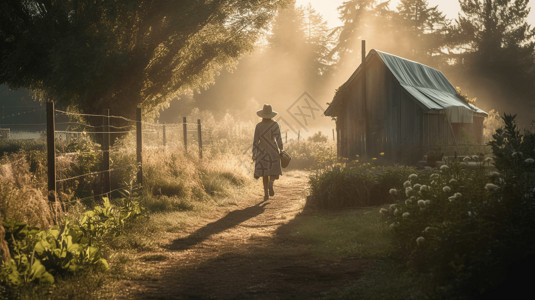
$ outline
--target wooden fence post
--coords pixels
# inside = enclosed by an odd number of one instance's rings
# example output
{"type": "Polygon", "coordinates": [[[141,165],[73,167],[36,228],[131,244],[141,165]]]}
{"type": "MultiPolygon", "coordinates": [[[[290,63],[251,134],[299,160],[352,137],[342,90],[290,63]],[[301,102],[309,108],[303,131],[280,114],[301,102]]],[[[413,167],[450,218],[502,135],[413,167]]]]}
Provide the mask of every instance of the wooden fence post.
{"type": "Polygon", "coordinates": [[[184,147],[186,153],[187,151],[187,121],[186,117],[183,117],[183,131],[184,147]]]}
{"type": "Polygon", "coordinates": [[[55,144],[55,108],[53,102],[48,102],[46,107],[47,111],[47,154],[48,176],[48,197],[49,201],[56,202],[56,167],[55,144]]]}
{"type": "Polygon", "coordinates": [[[333,143],[335,140],[335,131],[333,128],[332,131],[333,143]]]}
{"type": "Polygon", "coordinates": [[[138,168],[137,177],[137,181],[140,186],[142,186],[143,182],[142,161],[142,121],[141,108],[137,108],[136,113],[136,148],[137,160],[138,168]]]}
{"type": "MultiPolygon", "coordinates": [[[[103,155],[103,170],[107,172],[103,172],[103,181],[104,179],[103,185],[104,189],[103,193],[109,193],[111,190],[110,162],[110,109],[107,109],[106,114],[104,121],[104,130],[102,147],[103,155]]],[[[108,197],[112,197],[109,194],[108,197]]]]}
{"type": "Polygon", "coordinates": [[[163,123],[162,128],[163,141],[163,145],[165,148],[167,143],[166,134],[166,125],[164,124],[163,123]]]}
{"type": "Polygon", "coordinates": [[[199,158],[201,159],[203,158],[202,143],[202,136],[201,125],[201,121],[199,118],[197,122],[198,126],[198,136],[199,154],[199,158]]]}

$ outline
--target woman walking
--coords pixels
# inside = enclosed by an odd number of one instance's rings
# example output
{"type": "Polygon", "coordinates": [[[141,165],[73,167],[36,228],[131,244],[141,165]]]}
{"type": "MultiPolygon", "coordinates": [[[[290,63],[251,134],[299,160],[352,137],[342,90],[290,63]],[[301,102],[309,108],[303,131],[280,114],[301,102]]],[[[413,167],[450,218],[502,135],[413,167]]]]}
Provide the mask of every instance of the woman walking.
{"type": "Polygon", "coordinates": [[[262,121],[256,125],[253,143],[253,159],[255,163],[254,177],[257,179],[261,177],[263,178],[264,195],[264,200],[268,200],[270,196],[274,196],[273,182],[282,175],[280,153],[283,149],[283,145],[281,137],[280,125],[275,121],[271,119],[276,116],[277,112],[272,110],[271,105],[265,104],[262,110],[257,111],[257,115],[262,118],[262,121]]]}

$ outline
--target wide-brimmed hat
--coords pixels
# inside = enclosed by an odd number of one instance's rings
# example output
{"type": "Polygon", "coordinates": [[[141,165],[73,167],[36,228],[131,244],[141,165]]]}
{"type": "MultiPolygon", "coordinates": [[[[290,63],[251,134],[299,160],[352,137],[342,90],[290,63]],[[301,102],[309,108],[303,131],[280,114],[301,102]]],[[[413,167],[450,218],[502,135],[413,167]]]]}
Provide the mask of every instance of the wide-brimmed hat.
{"type": "Polygon", "coordinates": [[[271,105],[267,104],[264,104],[263,109],[258,111],[257,110],[257,115],[260,117],[268,119],[270,119],[276,116],[278,113],[272,109],[271,105]]]}

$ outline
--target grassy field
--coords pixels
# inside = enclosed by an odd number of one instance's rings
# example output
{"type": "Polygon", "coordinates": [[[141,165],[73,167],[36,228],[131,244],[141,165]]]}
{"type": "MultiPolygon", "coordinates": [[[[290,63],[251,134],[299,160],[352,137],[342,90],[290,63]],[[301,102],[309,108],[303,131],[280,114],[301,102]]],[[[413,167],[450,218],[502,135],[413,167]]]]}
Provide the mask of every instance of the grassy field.
{"type": "Polygon", "coordinates": [[[312,253],[319,258],[336,258],[340,259],[356,257],[367,262],[361,276],[343,286],[334,287],[328,292],[321,296],[324,299],[424,299],[425,278],[410,272],[403,263],[394,257],[391,245],[391,233],[382,221],[378,212],[381,207],[368,207],[340,212],[315,212],[299,216],[295,221],[295,225],[292,236],[297,239],[303,239],[307,241],[312,253]]]}

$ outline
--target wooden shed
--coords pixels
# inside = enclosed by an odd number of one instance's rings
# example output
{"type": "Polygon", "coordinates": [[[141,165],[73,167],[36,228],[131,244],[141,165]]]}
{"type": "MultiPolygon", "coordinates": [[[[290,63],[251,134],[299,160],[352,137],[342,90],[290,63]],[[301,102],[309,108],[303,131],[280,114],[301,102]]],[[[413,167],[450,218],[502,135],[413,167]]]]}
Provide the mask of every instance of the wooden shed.
{"type": "Polygon", "coordinates": [[[336,118],[338,156],[352,158],[358,155],[369,157],[377,157],[382,153],[390,161],[413,163],[421,159],[427,154],[434,151],[443,152],[449,148],[463,144],[482,144],[483,134],[483,121],[487,113],[463,100],[452,85],[440,71],[425,65],[377,50],[372,50],[366,57],[363,51],[363,62],[347,81],[337,91],[333,100],[324,114],[336,118]]]}

